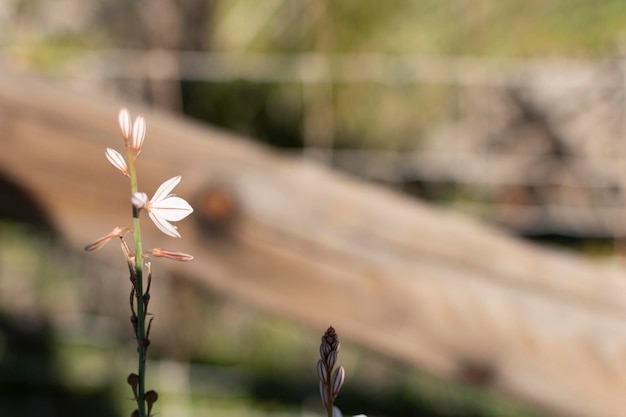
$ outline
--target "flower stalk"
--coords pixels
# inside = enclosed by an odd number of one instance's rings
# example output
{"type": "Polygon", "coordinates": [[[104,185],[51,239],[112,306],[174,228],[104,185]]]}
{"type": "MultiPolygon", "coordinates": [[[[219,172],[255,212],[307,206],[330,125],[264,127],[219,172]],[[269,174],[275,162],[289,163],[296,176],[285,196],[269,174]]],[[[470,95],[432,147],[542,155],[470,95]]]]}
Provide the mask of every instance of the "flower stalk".
{"type": "Polygon", "coordinates": [[[127,379],[137,404],[137,409],[133,411],[132,416],[145,417],[151,416],[153,406],[159,397],[155,390],[146,391],[146,364],[152,318],[147,322],[152,276],[151,263],[145,260],[150,256],[166,258],[181,261],[190,261],[194,257],[184,253],[155,248],[144,253],[141,231],[140,213],[143,209],[159,229],[167,235],[180,238],[180,234],[171,222],[180,221],[194,211],[185,200],[170,193],[181,180],[180,175],[165,182],[160,186],[152,199],[148,201],[146,194],[138,191],[136,160],[141,152],[146,132],[146,125],[142,116],[137,117],[133,124],[128,109],[121,109],[118,120],[126,150],[126,157],[111,148],[107,148],[105,155],[110,164],[130,179],[132,216],[133,228],[116,227],[108,234],[98,239],[84,248],[89,252],[98,249],[115,237],[120,237],[122,250],[128,265],[132,287],[129,300],[131,312],[131,322],[137,346],[137,373],[131,373],[127,379]],[[133,235],[134,251],[129,247],[124,236],[131,231],[133,235]],[[147,281],[144,289],[144,274],[147,281]]]}
{"type": "MultiPolygon", "coordinates": [[[[146,306],[143,301],[143,261],[142,256],[135,255],[135,279],[133,283],[134,289],[134,294],[137,300],[135,335],[137,343],[138,361],[137,367],[138,379],[137,395],[136,398],[138,409],[139,417],[146,417],[145,389],[146,357],[147,350],[146,319],[146,306]]],[[[131,204],[132,208],[133,226],[133,235],[136,254],[143,254],[140,224],[139,211],[135,206],[131,204]]],[[[138,188],[135,162],[132,147],[127,146],[128,156],[129,173],[131,185],[131,195],[135,194],[138,188]]]]}

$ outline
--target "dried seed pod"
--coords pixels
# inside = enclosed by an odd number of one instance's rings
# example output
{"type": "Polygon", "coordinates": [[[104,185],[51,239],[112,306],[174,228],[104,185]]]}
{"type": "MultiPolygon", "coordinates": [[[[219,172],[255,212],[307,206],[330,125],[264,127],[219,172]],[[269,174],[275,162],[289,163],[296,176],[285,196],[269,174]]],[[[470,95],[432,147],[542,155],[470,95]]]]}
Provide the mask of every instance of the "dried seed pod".
{"type": "Polygon", "coordinates": [[[130,386],[134,388],[138,386],[139,382],[140,379],[138,375],[134,373],[132,373],[127,377],[127,381],[130,386]]]}
{"type": "Polygon", "coordinates": [[[148,391],[147,391],[144,396],[146,402],[150,405],[154,404],[158,399],[158,395],[156,391],[152,390],[148,391]]]}

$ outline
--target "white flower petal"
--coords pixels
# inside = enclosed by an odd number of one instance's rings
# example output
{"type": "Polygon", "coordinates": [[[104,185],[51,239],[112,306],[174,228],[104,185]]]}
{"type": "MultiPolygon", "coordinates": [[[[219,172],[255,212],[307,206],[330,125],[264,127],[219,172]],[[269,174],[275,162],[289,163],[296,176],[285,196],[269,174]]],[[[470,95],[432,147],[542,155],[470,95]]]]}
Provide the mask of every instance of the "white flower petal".
{"type": "Polygon", "coordinates": [[[171,224],[166,220],[161,217],[157,214],[151,211],[147,211],[148,215],[155,225],[164,233],[172,237],[180,238],[181,237],[176,227],[171,224]]]}
{"type": "Polygon", "coordinates": [[[129,138],[131,133],[131,119],[129,111],[127,108],[122,108],[119,113],[118,118],[119,125],[122,132],[122,136],[126,142],[129,138]]]}
{"type": "Polygon", "coordinates": [[[135,157],[138,156],[141,151],[142,146],[145,138],[146,130],[146,124],[144,119],[142,116],[138,116],[135,120],[133,125],[132,142],[132,148],[134,152],[135,157]]]}
{"type": "Polygon", "coordinates": [[[181,198],[175,196],[171,196],[157,202],[149,204],[149,210],[156,213],[161,217],[168,221],[179,221],[183,219],[193,212],[193,209],[188,202],[181,198]]]}
{"type": "Polygon", "coordinates": [[[106,157],[109,162],[116,168],[121,171],[124,175],[129,176],[128,170],[126,162],[124,158],[120,153],[115,150],[111,148],[107,148],[106,153],[106,157]]]}
{"type": "Polygon", "coordinates": [[[182,176],[177,176],[168,180],[161,184],[153,196],[150,201],[151,204],[157,203],[162,200],[165,199],[181,180],[182,176]]]}
{"type": "Polygon", "coordinates": [[[181,176],[177,176],[168,180],[161,184],[152,198],[143,207],[146,211],[151,219],[162,232],[173,237],[180,237],[176,227],[168,222],[178,221],[183,219],[193,212],[193,208],[183,199],[170,194],[173,189],[181,180],[181,176]]]}

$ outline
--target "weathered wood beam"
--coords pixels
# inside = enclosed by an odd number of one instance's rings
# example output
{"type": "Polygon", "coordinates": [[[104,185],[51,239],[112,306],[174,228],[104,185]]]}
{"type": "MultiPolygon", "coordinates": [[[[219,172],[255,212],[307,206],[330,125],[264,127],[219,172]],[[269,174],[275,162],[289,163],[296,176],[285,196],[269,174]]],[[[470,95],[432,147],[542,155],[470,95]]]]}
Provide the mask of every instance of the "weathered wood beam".
{"type": "MultiPolygon", "coordinates": [[[[180,224],[183,240],[167,238],[146,222],[143,228],[147,245],[192,253],[197,258],[191,263],[163,262],[160,266],[267,310],[322,328],[332,323],[343,337],[442,376],[452,378],[479,374],[481,382],[557,413],[573,416],[622,416],[626,385],[626,273],[586,261],[575,256],[534,247],[469,218],[433,208],[383,188],[358,181],[312,163],[283,156],[238,137],[180,118],[131,105],[134,114],[142,110],[149,126],[144,150],[140,157],[140,188],[151,194],[162,181],[180,173],[184,179],[175,192],[191,201],[197,212],[180,224]]],[[[105,147],[122,147],[116,119],[120,103],[95,95],[80,95],[38,79],[4,71],[0,81],[0,174],[27,192],[69,244],[79,248],[115,227],[131,223],[126,179],[109,166],[104,156],[105,147]]],[[[100,256],[122,256],[105,248],[100,256]]]]}

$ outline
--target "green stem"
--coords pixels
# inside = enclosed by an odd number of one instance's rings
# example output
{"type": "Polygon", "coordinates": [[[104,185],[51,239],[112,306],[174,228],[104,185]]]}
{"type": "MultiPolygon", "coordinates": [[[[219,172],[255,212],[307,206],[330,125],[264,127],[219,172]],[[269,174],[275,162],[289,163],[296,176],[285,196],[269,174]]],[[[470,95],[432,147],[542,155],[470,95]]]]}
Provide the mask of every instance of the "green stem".
{"type": "MultiPolygon", "coordinates": [[[[137,299],[137,340],[138,362],[138,372],[139,380],[137,402],[139,417],[146,417],[145,396],[145,376],[146,348],[143,343],[146,338],[146,313],[143,300],[143,270],[142,243],[140,225],[139,210],[132,205],[133,225],[133,230],[135,249],[135,267],[137,280],[135,284],[135,292],[137,299]]],[[[129,171],[131,182],[131,196],[138,191],[137,180],[134,157],[132,151],[129,146],[128,153],[128,158],[129,171]]]]}

